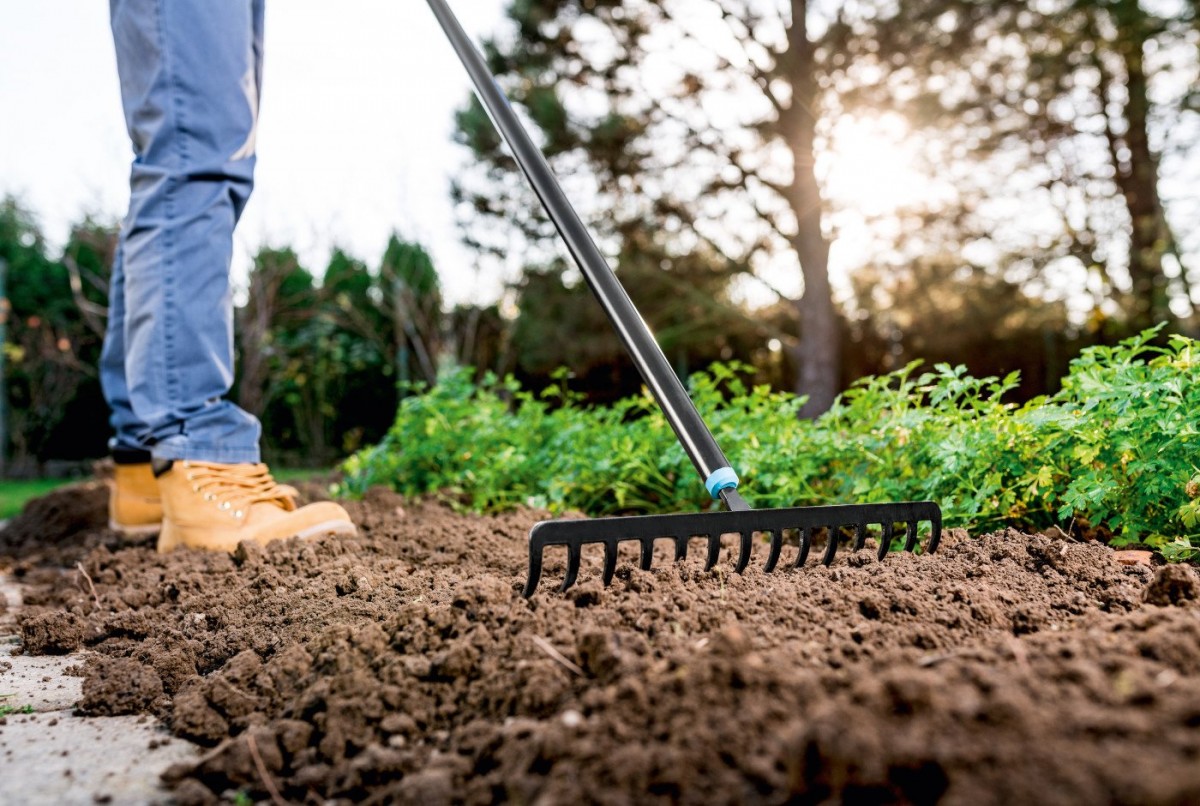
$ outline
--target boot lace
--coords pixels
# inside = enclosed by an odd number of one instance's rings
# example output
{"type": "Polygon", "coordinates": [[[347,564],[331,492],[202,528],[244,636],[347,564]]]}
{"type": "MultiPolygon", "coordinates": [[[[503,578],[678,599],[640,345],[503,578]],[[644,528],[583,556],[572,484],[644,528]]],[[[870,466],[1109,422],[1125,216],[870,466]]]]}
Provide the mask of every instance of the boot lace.
{"type": "Polygon", "coordinates": [[[218,509],[230,512],[234,517],[241,518],[255,503],[269,503],[289,511],[295,508],[294,500],[272,477],[265,464],[243,464],[233,465],[186,461],[184,465],[187,480],[192,486],[193,491],[203,496],[204,500],[214,502],[218,509]]]}

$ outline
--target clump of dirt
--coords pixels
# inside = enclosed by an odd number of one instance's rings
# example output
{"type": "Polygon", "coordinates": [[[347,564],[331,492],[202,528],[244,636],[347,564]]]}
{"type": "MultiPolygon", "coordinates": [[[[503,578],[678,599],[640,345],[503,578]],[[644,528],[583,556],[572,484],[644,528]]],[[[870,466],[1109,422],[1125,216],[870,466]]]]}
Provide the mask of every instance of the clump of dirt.
{"type": "Polygon", "coordinates": [[[1163,606],[1178,605],[1200,599],[1200,583],[1195,572],[1191,568],[1181,565],[1174,565],[1161,568],[1145,591],[1144,600],[1148,603],[1163,606]]]}
{"type": "Polygon", "coordinates": [[[0,554],[16,561],[14,572],[20,577],[32,565],[71,566],[93,548],[104,544],[115,549],[122,541],[121,537],[106,528],[108,520],[108,488],[103,481],[87,481],[67,485],[39,498],[32,499],[0,532],[0,554]]]}
{"type": "Polygon", "coordinates": [[[475,518],[375,490],[348,507],[361,530],[356,538],[241,546],[234,555],[183,553],[161,556],[146,547],[94,547],[82,563],[96,596],[62,573],[42,578],[35,609],[83,621],[86,645],[118,666],[91,666],[85,680],[92,708],[135,706],[163,716],[177,733],[212,747],[205,756],[168,774],[180,802],[206,802],[235,791],[299,801],[435,803],[566,802],[755,803],[832,800],[935,802],[1189,802],[1200,798],[1200,708],[1192,694],[1200,683],[1200,613],[1176,573],[1117,564],[1106,547],[1009,532],[974,538],[952,531],[936,555],[841,553],[833,567],[812,566],[793,572],[732,574],[731,544],[712,573],[691,562],[675,565],[665,544],[648,573],[636,569],[636,549],[623,554],[613,586],[600,585],[601,552],[587,553],[579,584],[563,595],[550,588],[565,556],[549,555],[543,589],[530,601],[522,600],[528,529],[539,513],[475,518]],[[107,685],[119,677],[141,681],[131,686],[107,685]],[[1178,606],[1147,606],[1164,598],[1178,606]]]}
{"type": "Polygon", "coordinates": [[[23,614],[18,618],[24,652],[34,655],[53,654],[66,654],[82,646],[89,630],[89,621],[70,611],[50,610],[41,612],[36,611],[27,615],[23,614]]]}
{"type": "Polygon", "coordinates": [[[149,711],[163,697],[163,686],[161,680],[154,670],[131,658],[98,656],[88,661],[82,687],[82,696],[76,709],[81,715],[94,716],[133,714],[149,711]]]}

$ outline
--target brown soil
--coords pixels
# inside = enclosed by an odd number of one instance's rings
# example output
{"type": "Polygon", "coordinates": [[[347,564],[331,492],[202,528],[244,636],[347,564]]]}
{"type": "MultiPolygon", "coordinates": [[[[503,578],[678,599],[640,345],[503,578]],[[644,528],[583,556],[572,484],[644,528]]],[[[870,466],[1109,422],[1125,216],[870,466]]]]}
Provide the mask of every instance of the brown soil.
{"type": "Polygon", "coordinates": [[[1119,565],[1103,545],[1007,532],[973,539],[954,531],[933,556],[842,554],[830,569],[734,575],[727,555],[712,574],[657,556],[653,573],[635,570],[631,550],[610,589],[598,584],[600,557],[587,556],[580,584],[562,596],[551,586],[564,558],[548,556],[547,579],[531,603],[522,599],[526,533],[537,513],[472,518],[377,491],[349,507],[361,530],[360,538],[242,547],[236,555],[155,554],[147,544],[121,548],[103,528],[103,515],[13,524],[0,543],[35,586],[22,620],[26,651],[53,652],[84,646],[99,654],[85,669],[85,712],[156,712],[179,734],[212,747],[200,761],[168,774],[181,802],[278,795],[294,802],[763,803],[835,801],[945,803],[1200,803],[1200,585],[1192,568],[1119,565]],[[81,569],[43,570],[73,556],[82,556],[81,569]]]}

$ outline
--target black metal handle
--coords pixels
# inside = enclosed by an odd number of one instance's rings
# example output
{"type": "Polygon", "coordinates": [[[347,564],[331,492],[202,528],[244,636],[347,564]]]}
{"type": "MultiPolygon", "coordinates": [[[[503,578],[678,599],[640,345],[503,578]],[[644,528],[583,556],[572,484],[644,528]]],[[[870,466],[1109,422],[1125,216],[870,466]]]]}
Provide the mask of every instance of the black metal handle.
{"type": "Polygon", "coordinates": [[[716,471],[730,465],[663,353],[650,330],[598,249],[559,185],[540,151],[528,136],[482,58],[444,0],[427,0],[430,6],[474,83],[477,94],[487,110],[493,123],[513,152],[518,163],[538,196],[654,397],[702,479],[707,480],[716,471]]]}

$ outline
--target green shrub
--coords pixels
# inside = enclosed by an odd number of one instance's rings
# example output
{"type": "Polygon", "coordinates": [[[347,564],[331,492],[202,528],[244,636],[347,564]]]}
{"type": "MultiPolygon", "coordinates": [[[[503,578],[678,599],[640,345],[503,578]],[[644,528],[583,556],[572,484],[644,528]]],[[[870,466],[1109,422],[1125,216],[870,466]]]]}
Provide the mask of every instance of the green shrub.
{"type": "MultiPolygon", "coordinates": [[[[1091,347],[1074,361],[1059,393],[1017,406],[1002,401],[1018,378],[972,378],[963,368],[940,364],[920,374],[915,364],[891,374],[858,381],[816,422],[796,419],[802,398],[743,384],[743,367],[716,365],[690,379],[693,399],[740,475],[745,496],[757,507],[927,499],[940,502],[948,525],[988,530],[1005,524],[1041,528],[1081,521],[1112,530],[1114,544],[1145,542],[1182,557],[1200,548],[1200,461],[1197,456],[1200,415],[1200,352],[1195,341],[1175,335],[1164,348],[1151,344],[1158,331],[1148,331],[1115,347],[1091,347]]],[[[688,511],[713,506],[660,411],[646,394],[603,408],[584,408],[562,385],[538,397],[521,390],[511,378],[472,383],[468,370],[448,372],[436,386],[403,401],[396,421],[383,442],[347,461],[346,490],[358,494],[371,484],[386,484],[407,495],[436,493],[467,510],[494,511],[526,505],[598,515],[626,512],[688,511]]]]}

